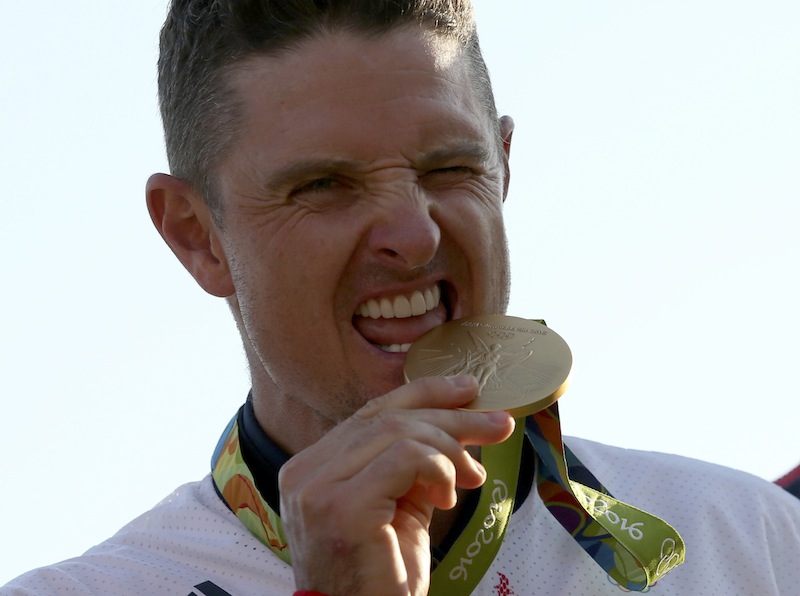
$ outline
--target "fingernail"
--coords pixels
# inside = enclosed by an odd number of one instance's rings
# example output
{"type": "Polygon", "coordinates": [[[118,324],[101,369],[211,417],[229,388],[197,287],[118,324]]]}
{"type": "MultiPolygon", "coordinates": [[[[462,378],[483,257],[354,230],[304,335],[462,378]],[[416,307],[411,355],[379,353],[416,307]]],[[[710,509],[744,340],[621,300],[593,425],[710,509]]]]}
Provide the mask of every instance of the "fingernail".
{"type": "Polygon", "coordinates": [[[454,376],[450,376],[446,377],[449,382],[456,387],[465,388],[473,386],[475,382],[475,378],[470,375],[458,375],[454,376]]]}
{"type": "Polygon", "coordinates": [[[505,426],[508,422],[510,416],[507,412],[500,410],[502,411],[493,411],[488,413],[487,416],[488,420],[492,423],[499,426],[505,426]]]}
{"type": "Polygon", "coordinates": [[[484,466],[479,462],[473,459],[474,460],[472,460],[475,471],[479,473],[484,479],[485,480],[487,476],[488,475],[484,466]]]}

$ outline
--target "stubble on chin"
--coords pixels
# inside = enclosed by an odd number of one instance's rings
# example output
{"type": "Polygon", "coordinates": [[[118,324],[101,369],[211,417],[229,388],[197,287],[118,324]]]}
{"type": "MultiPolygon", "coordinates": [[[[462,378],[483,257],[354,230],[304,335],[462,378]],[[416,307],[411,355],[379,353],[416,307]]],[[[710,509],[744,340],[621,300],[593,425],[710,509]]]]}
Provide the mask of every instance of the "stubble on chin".
{"type": "Polygon", "coordinates": [[[363,382],[358,380],[348,382],[339,388],[332,388],[327,392],[323,390],[314,390],[315,396],[286,396],[287,400],[294,402],[294,406],[304,410],[304,414],[297,419],[306,421],[307,428],[315,428],[319,434],[317,441],[325,433],[352,416],[372,399],[384,393],[374,390],[370,392],[363,382]]]}

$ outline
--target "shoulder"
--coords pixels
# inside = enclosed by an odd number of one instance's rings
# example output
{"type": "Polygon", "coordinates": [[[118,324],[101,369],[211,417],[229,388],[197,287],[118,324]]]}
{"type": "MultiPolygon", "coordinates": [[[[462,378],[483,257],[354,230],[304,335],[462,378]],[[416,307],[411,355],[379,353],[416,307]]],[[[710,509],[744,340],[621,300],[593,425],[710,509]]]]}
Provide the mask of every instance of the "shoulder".
{"type": "Polygon", "coordinates": [[[743,593],[793,593],[800,584],[800,572],[796,563],[800,558],[800,500],[768,481],[744,472],[695,459],[670,454],[620,448],[575,438],[565,438],[565,442],[581,460],[615,497],[660,517],[675,527],[686,541],[687,562],[673,573],[677,576],[696,578],[712,575],[719,584],[753,588],[743,593]]]}
{"type": "Polygon", "coordinates": [[[644,496],[666,493],[694,498],[708,498],[727,495],[728,504],[733,505],[738,499],[726,491],[732,490],[748,497],[759,495],[774,503],[781,503],[793,511],[800,510],[800,500],[794,499],[774,483],[742,471],[692,458],[666,453],[623,448],[567,436],[565,443],[598,478],[612,491],[633,491],[644,496]]]}
{"type": "Polygon", "coordinates": [[[120,594],[173,594],[185,596],[193,592],[195,587],[210,584],[233,593],[247,593],[260,581],[266,590],[274,584],[277,594],[284,591],[284,579],[290,577],[282,562],[252,536],[218,498],[210,478],[181,486],[150,510],[132,521],[107,540],[90,549],[81,556],[30,572],[14,580],[0,590],[0,594],[120,594]]]}

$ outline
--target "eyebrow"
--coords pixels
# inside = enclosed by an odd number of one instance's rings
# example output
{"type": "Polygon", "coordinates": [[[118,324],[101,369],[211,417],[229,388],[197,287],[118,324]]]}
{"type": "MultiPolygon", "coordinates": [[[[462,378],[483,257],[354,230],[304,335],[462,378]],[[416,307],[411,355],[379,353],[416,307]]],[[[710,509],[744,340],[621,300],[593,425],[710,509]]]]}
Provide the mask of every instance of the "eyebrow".
{"type": "Polygon", "coordinates": [[[311,159],[293,163],[275,172],[262,186],[268,192],[277,192],[291,185],[297,181],[315,177],[323,177],[340,171],[351,171],[364,168],[364,162],[354,160],[321,158],[323,159],[311,159]]]}
{"type": "MultiPolygon", "coordinates": [[[[290,164],[274,173],[266,180],[262,186],[264,190],[270,193],[277,192],[298,181],[316,177],[323,177],[340,172],[351,172],[367,169],[368,162],[350,159],[324,158],[316,159],[312,158],[290,164]]],[[[494,152],[492,147],[488,147],[483,143],[467,141],[446,146],[423,153],[413,161],[412,166],[416,169],[422,171],[434,168],[442,164],[465,159],[474,163],[485,164],[494,159],[494,152]]]]}
{"type": "Polygon", "coordinates": [[[467,141],[448,146],[443,147],[424,154],[417,160],[417,169],[425,170],[430,169],[439,164],[445,163],[461,159],[466,159],[474,163],[485,164],[491,162],[494,157],[493,147],[488,146],[483,143],[467,141]]]}

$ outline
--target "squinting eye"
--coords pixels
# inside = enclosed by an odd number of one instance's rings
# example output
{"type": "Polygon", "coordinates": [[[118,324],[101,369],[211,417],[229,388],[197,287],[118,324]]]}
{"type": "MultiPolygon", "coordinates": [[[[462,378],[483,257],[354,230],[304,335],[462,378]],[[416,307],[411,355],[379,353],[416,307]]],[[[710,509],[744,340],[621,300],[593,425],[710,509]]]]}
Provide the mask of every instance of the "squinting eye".
{"type": "Polygon", "coordinates": [[[423,177],[431,181],[432,183],[437,182],[441,183],[462,181],[472,176],[475,172],[471,167],[465,166],[452,166],[450,167],[433,169],[425,173],[423,177]]]}
{"type": "Polygon", "coordinates": [[[436,174],[463,173],[471,173],[472,169],[466,166],[453,166],[451,167],[435,169],[428,173],[432,174],[436,174]]]}
{"type": "Polygon", "coordinates": [[[334,178],[327,177],[329,178],[321,178],[313,180],[298,187],[291,191],[291,195],[294,196],[299,194],[321,192],[337,187],[340,183],[334,178]]]}

